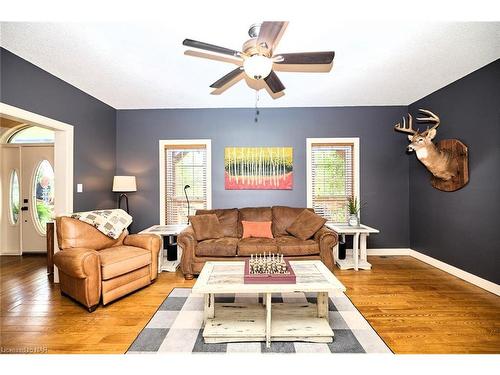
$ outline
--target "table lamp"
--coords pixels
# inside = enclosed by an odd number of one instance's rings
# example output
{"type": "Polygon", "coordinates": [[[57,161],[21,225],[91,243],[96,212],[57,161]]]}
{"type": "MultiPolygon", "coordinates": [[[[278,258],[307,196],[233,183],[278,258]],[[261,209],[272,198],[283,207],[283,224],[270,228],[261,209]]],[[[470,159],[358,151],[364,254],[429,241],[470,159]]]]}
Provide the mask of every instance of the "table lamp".
{"type": "Polygon", "coordinates": [[[114,176],[113,182],[113,186],[112,191],[120,194],[118,198],[118,208],[121,208],[121,202],[123,198],[125,198],[126,208],[126,212],[129,213],[129,204],[128,197],[126,193],[133,192],[137,191],[136,182],[136,176],[114,176]]]}

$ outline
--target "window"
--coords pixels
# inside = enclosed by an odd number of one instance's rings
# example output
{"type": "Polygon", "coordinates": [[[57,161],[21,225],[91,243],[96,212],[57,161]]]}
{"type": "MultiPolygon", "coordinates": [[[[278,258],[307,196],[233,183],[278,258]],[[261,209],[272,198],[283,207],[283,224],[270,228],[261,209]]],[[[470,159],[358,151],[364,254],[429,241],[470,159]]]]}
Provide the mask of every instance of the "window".
{"type": "Polygon", "coordinates": [[[348,198],[353,197],[359,198],[359,138],[307,138],[307,206],[314,208],[315,212],[334,223],[347,223],[349,216],[347,206],[348,198]]]}
{"type": "Polygon", "coordinates": [[[49,161],[42,160],[35,171],[35,174],[33,179],[32,192],[33,199],[32,200],[34,206],[32,210],[33,213],[35,226],[40,233],[40,234],[45,235],[46,231],[46,223],[52,219],[54,211],[54,171],[49,161]]]}
{"type": "Polygon", "coordinates": [[[11,174],[10,183],[10,195],[9,193],[10,199],[10,218],[11,224],[17,224],[19,218],[20,198],[19,182],[18,175],[16,170],[12,170],[11,174]]]}
{"type": "Polygon", "coordinates": [[[188,209],[186,194],[189,199],[189,215],[193,215],[197,209],[211,209],[211,168],[211,140],[166,140],[160,142],[160,211],[160,222],[164,224],[180,224],[187,223],[188,209]],[[186,185],[190,187],[185,189],[186,185]]]}
{"type": "Polygon", "coordinates": [[[21,129],[12,135],[8,141],[8,143],[54,143],[54,131],[40,127],[34,126],[30,126],[21,129]]]}

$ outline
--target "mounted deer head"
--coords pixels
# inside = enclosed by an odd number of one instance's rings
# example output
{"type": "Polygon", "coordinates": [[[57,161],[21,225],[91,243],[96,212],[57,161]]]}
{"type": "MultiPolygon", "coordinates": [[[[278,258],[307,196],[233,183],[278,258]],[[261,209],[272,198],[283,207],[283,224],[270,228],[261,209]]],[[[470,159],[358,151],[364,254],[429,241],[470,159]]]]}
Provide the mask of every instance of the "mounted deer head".
{"type": "Polygon", "coordinates": [[[396,124],[394,128],[397,131],[407,133],[410,143],[407,148],[408,151],[415,151],[417,157],[435,177],[447,181],[457,175],[457,165],[448,151],[437,148],[432,141],[437,133],[437,128],[440,123],[439,117],[430,111],[423,109],[418,110],[430,117],[416,118],[420,122],[430,122],[434,124],[433,126],[420,133],[418,129],[413,129],[413,117],[408,113],[408,123],[404,117],[401,123],[396,124]]]}

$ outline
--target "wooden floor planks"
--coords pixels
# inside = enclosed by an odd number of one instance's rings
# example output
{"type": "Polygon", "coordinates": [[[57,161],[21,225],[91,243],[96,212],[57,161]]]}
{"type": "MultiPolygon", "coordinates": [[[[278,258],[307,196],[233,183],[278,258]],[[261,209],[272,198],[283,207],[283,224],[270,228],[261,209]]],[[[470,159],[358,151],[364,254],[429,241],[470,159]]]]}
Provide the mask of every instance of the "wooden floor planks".
{"type": "MultiPolygon", "coordinates": [[[[402,256],[398,257],[369,257],[374,269],[368,271],[336,270],[335,274],[347,288],[347,295],[372,326],[395,353],[500,353],[500,298],[413,258],[402,256]]],[[[191,287],[195,281],[185,281],[181,273],[161,273],[156,283],[105,307],[100,307],[91,314],[68,298],[61,296],[57,284],[52,284],[46,275],[45,257],[37,255],[26,255],[22,257],[10,256],[0,257],[0,346],[3,351],[37,347],[50,353],[124,353],[172,289],[176,287],[191,287]]]]}

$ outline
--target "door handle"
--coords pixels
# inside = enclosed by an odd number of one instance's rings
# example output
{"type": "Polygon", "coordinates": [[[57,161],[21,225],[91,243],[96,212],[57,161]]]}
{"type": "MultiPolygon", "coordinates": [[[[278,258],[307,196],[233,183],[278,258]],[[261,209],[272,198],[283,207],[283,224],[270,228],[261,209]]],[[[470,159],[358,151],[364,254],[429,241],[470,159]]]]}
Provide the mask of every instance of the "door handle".
{"type": "Polygon", "coordinates": [[[25,207],[21,207],[21,211],[28,211],[28,207],[24,206],[25,207]]]}

